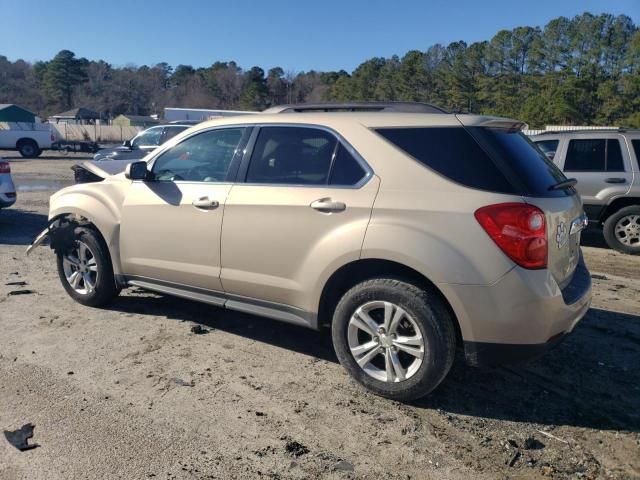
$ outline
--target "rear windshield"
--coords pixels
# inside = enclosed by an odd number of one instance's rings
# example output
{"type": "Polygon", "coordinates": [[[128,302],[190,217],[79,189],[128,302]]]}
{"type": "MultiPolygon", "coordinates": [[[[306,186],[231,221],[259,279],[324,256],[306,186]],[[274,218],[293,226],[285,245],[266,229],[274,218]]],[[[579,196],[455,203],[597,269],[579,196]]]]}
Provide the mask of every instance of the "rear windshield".
{"type": "Polygon", "coordinates": [[[549,190],[550,187],[566,179],[562,171],[539,150],[528,137],[518,131],[474,127],[467,129],[471,134],[496,163],[505,174],[524,195],[549,197],[571,195],[576,192],[571,188],[564,190],[549,190]]]}
{"type": "Polygon", "coordinates": [[[378,133],[421,163],[453,181],[472,188],[502,193],[532,196],[563,196],[573,194],[573,189],[551,191],[549,187],[565,179],[563,173],[537,148],[521,133],[502,129],[494,129],[474,127],[415,128],[390,128],[376,129],[378,133]]]}

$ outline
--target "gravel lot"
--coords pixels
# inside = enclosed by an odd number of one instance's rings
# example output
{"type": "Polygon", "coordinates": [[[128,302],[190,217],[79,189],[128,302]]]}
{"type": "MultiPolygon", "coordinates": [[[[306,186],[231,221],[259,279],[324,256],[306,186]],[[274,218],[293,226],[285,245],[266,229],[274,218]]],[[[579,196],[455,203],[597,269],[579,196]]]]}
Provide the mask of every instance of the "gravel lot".
{"type": "Polygon", "coordinates": [[[47,248],[38,248],[30,258],[24,255],[25,248],[46,223],[49,194],[72,181],[71,165],[83,157],[73,155],[29,160],[18,159],[14,152],[0,152],[10,162],[19,191],[17,204],[0,215],[0,430],[14,430],[31,421],[39,447],[22,453],[0,437],[0,479],[213,478],[337,478],[443,479],[454,478],[640,478],[640,257],[624,256],[605,248],[599,231],[585,235],[585,257],[594,277],[594,306],[569,339],[544,357],[527,365],[493,369],[468,369],[459,358],[447,380],[430,397],[408,405],[375,397],[354,384],[335,360],[329,335],[187,301],[134,290],[125,291],[109,309],[92,309],[73,303],[58,281],[53,253],[47,248]],[[200,323],[210,333],[196,336],[190,328],[200,323]]]}

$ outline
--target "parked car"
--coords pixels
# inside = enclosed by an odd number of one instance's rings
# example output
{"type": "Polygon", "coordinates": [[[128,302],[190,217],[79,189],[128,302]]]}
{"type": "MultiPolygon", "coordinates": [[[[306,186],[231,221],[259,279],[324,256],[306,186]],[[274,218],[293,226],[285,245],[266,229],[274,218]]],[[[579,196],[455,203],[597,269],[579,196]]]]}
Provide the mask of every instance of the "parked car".
{"type": "Polygon", "coordinates": [[[432,391],[448,374],[458,344],[472,365],[522,361],[543,352],[571,332],[590,306],[591,280],[580,251],[580,234],[586,222],[580,198],[568,179],[519,131],[523,123],[509,119],[472,115],[454,115],[425,104],[368,104],[285,106],[260,115],[228,118],[206,122],[180,134],[141,161],[129,164],[123,173],[106,177],[98,182],[68,187],[51,196],[49,227],[34,240],[29,252],[48,238],[57,258],[58,274],[67,293],[82,305],[106,305],[124,288],[133,286],[317,329],[329,326],[338,360],[357,381],[377,394],[400,400],[414,399],[432,391]]]}
{"type": "Polygon", "coordinates": [[[23,158],[34,158],[39,156],[43,150],[51,148],[51,144],[57,139],[55,135],[47,124],[35,123],[32,128],[20,128],[0,129],[0,150],[17,150],[23,158]]]}
{"type": "Polygon", "coordinates": [[[614,129],[616,130],[582,130],[567,132],[550,132],[531,137],[536,143],[556,165],[568,175],[577,179],[577,189],[582,197],[584,208],[591,222],[602,227],[605,240],[610,247],[623,253],[640,255],[640,130],[614,129]]]}
{"type": "Polygon", "coordinates": [[[9,207],[14,204],[17,198],[16,191],[11,174],[10,164],[6,161],[4,161],[0,156],[0,209],[9,207]]]}
{"type": "Polygon", "coordinates": [[[94,161],[109,160],[138,160],[179,133],[191,127],[193,125],[185,124],[172,124],[168,125],[155,126],[142,131],[131,140],[127,140],[120,146],[113,148],[99,150],[94,157],[94,161]]]}

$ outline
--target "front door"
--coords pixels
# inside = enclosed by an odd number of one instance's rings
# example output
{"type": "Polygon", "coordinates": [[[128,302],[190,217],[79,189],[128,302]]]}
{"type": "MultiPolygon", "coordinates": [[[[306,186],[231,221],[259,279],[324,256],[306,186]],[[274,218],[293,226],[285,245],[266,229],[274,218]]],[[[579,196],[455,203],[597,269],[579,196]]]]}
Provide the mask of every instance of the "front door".
{"type": "Polygon", "coordinates": [[[248,129],[241,127],[210,130],[187,137],[180,143],[161,153],[153,161],[149,181],[133,181],[125,200],[122,211],[120,244],[122,268],[125,275],[220,291],[220,236],[225,203],[232,184],[233,166],[240,156],[239,146],[246,138],[248,129]]]}

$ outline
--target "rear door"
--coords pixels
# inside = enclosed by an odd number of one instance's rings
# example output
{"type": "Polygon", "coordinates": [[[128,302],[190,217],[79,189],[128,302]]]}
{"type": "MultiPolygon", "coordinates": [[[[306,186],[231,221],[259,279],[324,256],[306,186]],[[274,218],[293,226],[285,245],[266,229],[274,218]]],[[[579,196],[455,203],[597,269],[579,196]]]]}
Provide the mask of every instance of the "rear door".
{"type": "Polygon", "coordinates": [[[243,168],[227,199],[222,237],[222,263],[221,280],[226,293],[294,306],[313,311],[314,305],[304,305],[303,298],[310,298],[309,291],[316,283],[321,273],[335,263],[358,259],[379,181],[352,149],[331,132],[320,128],[296,126],[264,126],[258,132],[249,162],[243,168]]]}
{"type": "Polygon", "coordinates": [[[626,194],[630,189],[633,179],[633,173],[630,162],[629,153],[623,136],[618,134],[594,134],[587,137],[582,135],[569,138],[565,145],[563,154],[559,165],[567,177],[575,177],[578,181],[577,189],[586,205],[594,207],[607,205],[612,199],[626,194]]]}

